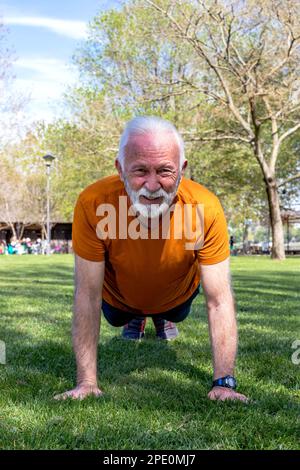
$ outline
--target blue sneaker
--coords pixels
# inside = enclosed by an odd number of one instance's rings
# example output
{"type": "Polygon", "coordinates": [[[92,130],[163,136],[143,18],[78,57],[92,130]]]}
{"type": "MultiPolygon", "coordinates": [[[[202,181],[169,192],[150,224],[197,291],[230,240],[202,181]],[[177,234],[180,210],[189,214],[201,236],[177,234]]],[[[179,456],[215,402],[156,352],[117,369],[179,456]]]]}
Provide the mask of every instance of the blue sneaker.
{"type": "Polygon", "coordinates": [[[166,340],[172,340],[176,338],[179,334],[178,330],[176,326],[173,322],[165,320],[161,318],[157,318],[154,316],[152,317],[156,330],[156,337],[157,339],[166,340]]]}
{"type": "Polygon", "coordinates": [[[143,338],[144,336],[144,332],[146,321],[146,317],[135,317],[127,324],[123,327],[122,336],[123,339],[130,340],[139,340],[143,338]]]}

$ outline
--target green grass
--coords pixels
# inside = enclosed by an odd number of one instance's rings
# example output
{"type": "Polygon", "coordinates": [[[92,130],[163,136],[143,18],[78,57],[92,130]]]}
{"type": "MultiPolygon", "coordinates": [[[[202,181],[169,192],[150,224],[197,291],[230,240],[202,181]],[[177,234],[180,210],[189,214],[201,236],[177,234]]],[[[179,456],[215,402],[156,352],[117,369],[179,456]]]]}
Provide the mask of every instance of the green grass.
{"type": "Polygon", "coordinates": [[[71,388],[74,382],[75,365],[70,343],[70,327],[73,286],[73,258],[67,255],[48,257],[22,256],[0,257],[0,339],[6,342],[8,364],[0,366],[0,449],[254,449],[299,449],[299,367],[291,362],[293,340],[300,339],[299,319],[300,259],[295,257],[282,262],[275,262],[265,258],[253,257],[232,258],[233,282],[237,300],[240,343],[236,373],[239,381],[239,390],[251,398],[250,404],[209,402],[206,397],[211,381],[211,357],[203,294],[194,302],[192,313],[180,326],[180,338],[167,344],[155,341],[152,323],[149,319],[146,329],[147,339],[141,343],[124,342],[118,338],[120,330],[112,327],[103,319],[99,352],[100,385],[106,395],[99,399],[90,398],[83,402],[56,402],[52,400],[53,395],[71,388]]]}

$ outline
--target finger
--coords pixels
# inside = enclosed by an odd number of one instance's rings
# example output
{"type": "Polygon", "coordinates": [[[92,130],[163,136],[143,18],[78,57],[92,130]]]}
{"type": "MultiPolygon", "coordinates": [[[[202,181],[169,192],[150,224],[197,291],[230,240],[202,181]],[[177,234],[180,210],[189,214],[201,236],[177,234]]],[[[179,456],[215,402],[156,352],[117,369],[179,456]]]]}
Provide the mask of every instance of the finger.
{"type": "Polygon", "coordinates": [[[243,402],[248,403],[249,401],[249,400],[246,396],[241,394],[237,394],[237,399],[243,402]]]}
{"type": "Polygon", "coordinates": [[[212,400],[217,400],[221,401],[230,400],[238,400],[247,403],[249,402],[248,398],[244,395],[237,393],[232,394],[232,393],[225,391],[220,392],[213,390],[209,392],[208,397],[209,398],[212,400]]]}
{"type": "Polygon", "coordinates": [[[218,398],[218,396],[215,391],[210,391],[208,395],[208,398],[212,400],[217,400],[218,398]]]}
{"type": "Polygon", "coordinates": [[[99,398],[103,394],[100,392],[80,392],[82,393],[75,394],[70,397],[73,399],[82,400],[90,396],[91,397],[99,398]]]}
{"type": "Polygon", "coordinates": [[[224,401],[232,399],[233,398],[229,395],[225,394],[221,394],[216,398],[220,401],[224,401]]]}
{"type": "Polygon", "coordinates": [[[236,392],[234,393],[228,393],[224,395],[224,399],[237,400],[243,401],[247,401],[248,400],[246,396],[236,392]]]}
{"type": "Polygon", "coordinates": [[[73,396],[73,392],[71,391],[67,391],[69,392],[65,392],[61,394],[55,395],[54,398],[56,400],[66,400],[66,399],[71,397],[73,396]]]}
{"type": "Polygon", "coordinates": [[[247,397],[241,394],[237,393],[233,394],[227,394],[221,397],[220,396],[220,400],[224,401],[226,400],[230,400],[234,401],[236,400],[244,402],[248,402],[248,401],[247,397]]]}
{"type": "Polygon", "coordinates": [[[53,398],[56,400],[65,400],[69,398],[73,399],[82,400],[87,397],[87,396],[92,395],[96,397],[99,397],[103,395],[103,393],[100,389],[96,389],[88,388],[89,389],[77,390],[71,390],[54,396],[53,398]]]}
{"type": "Polygon", "coordinates": [[[103,393],[100,389],[96,388],[97,389],[90,388],[89,390],[82,392],[81,396],[83,394],[85,396],[91,395],[97,397],[99,397],[103,395],[103,393]]]}

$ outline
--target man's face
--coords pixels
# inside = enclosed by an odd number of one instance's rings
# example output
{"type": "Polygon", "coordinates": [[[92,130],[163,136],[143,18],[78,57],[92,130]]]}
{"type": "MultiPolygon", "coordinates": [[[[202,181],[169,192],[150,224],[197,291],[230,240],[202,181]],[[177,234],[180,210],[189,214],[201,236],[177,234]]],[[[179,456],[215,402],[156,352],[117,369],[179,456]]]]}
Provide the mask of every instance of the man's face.
{"type": "Polygon", "coordinates": [[[117,161],[116,165],[121,178],[124,182],[125,188],[135,209],[145,218],[153,218],[157,217],[165,212],[173,202],[182,174],[179,167],[179,150],[178,145],[172,133],[156,133],[158,134],[136,135],[131,136],[125,149],[124,172],[117,161]]]}

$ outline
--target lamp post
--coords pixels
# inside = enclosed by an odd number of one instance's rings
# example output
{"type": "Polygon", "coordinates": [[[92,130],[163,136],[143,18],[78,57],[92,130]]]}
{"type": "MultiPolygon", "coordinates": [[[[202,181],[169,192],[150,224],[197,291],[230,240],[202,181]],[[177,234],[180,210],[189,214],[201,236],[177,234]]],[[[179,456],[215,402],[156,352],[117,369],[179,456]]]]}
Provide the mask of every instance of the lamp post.
{"type": "Polygon", "coordinates": [[[47,246],[46,251],[47,255],[50,255],[50,243],[51,239],[50,220],[50,168],[52,163],[55,158],[55,157],[49,154],[43,156],[44,162],[45,160],[47,179],[47,186],[46,190],[47,198],[47,246]]]}

